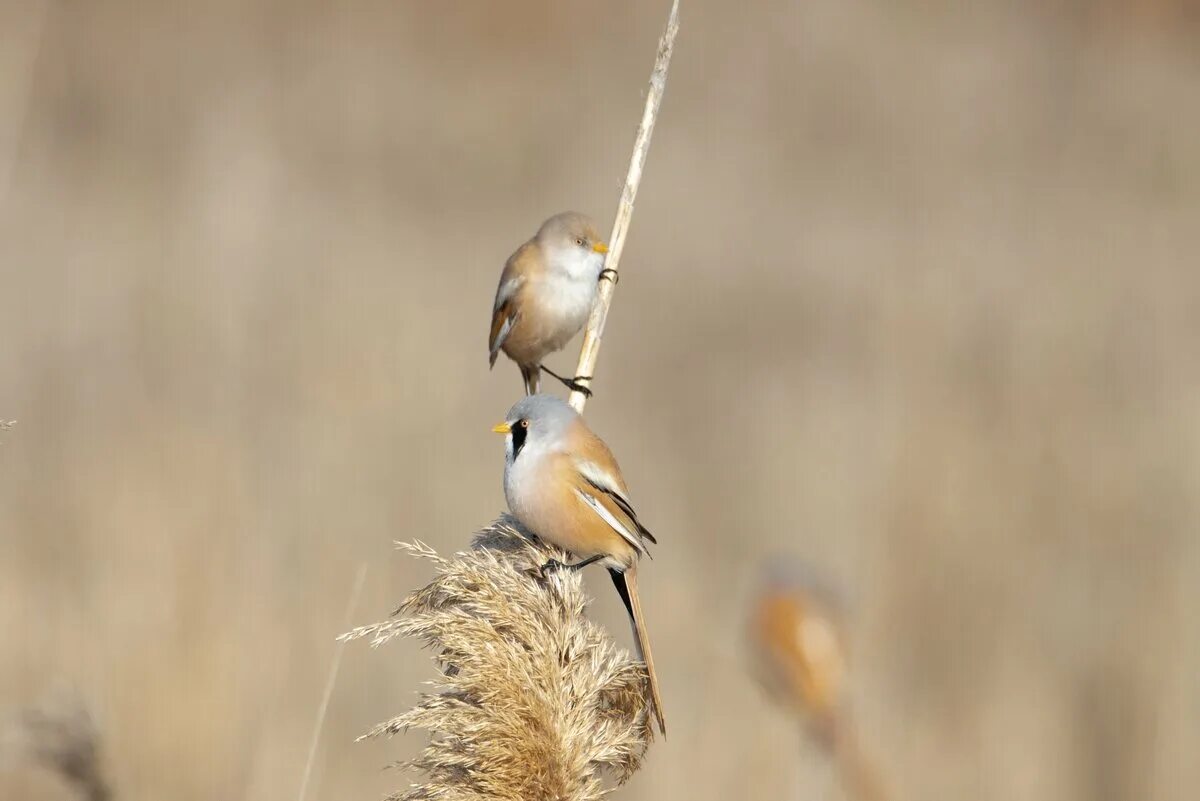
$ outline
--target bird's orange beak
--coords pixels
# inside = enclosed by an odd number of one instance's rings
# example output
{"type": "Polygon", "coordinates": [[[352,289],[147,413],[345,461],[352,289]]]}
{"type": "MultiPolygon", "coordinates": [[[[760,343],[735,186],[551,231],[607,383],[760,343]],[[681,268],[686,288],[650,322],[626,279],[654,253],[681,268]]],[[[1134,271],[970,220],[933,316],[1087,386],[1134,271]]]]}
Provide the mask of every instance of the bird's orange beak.
{"type": "Polygon", "coordinates": [[[503,422],[496,425],[491,429],[493,433],[503,434],[507,434],[511,432],[511,426],[507,422],[503,422]]]}
{"type": "Polygon", "coordinates": [[[596,242],[593,246],[593,251],[601,254],[605,254],[609,251],[609,247],[603,242],[596,242]]]}

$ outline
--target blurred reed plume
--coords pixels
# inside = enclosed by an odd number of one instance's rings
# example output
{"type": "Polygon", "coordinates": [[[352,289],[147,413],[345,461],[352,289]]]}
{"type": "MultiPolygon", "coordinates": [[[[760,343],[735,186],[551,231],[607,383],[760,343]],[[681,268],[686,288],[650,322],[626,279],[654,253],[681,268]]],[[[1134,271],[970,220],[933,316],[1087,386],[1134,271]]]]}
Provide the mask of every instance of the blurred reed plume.
{"type": "Polygon", "coordinates": [[[0,733],[0,798],[15,801],[107,801],[113,796],[100,768],[99,736],[91,715],[80,699],[72,695],[53,695],[39,705],[22,710],[0,733]]]}
{"type": "Polygon", "coordinates": [[[433,562],[438,572],[433,581],[407,598],[391,620],[351,631],[343,639],[369,638],[374,647],[400,636],[415,637],[435,650],[440,673],[436,692],[424,693],[415,708],[375,727],[366,737],[397,733],[416,726],[431,732],[431,742],[417,759],[405,765],[424,773],[424,781],[394,799],[554,799],[564,801],[590,801],[605,796],[604,775],[622,783],[638,768],[650,738],[645,667],[616,646],[605,631],[585,616],[587,601],[578,572],[558,570],[543,579],[539,568],[550,559],[566,560],[566,554],[523,533],[514,519],[505,515],[477,535],[471,549],[446,559],[421,543],[399,544],[402,549],[433,562]]]}

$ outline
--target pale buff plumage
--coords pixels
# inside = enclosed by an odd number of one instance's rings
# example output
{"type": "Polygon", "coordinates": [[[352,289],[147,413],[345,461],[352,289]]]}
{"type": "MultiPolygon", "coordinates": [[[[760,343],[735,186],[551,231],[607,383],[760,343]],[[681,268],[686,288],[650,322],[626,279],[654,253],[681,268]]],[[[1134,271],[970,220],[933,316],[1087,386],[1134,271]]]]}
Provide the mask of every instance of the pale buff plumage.
{"type": "Polygon", "coordinates": [[[817,741],[833,757],[846,797],[858,801],[885,801],[890,797],[887,784],[858,738],[847,696],[849,652],[841,604],[836,593],[806,566],[785,558],[769,562],[748,622],[749,646],[756,672],[774,702],[802,722],[817,741]]]}
{"type": "Polygon", "coordinates": [[[764,687],[776,702],[808,722],[814,734],[826,744],[832,743],[842,704],[847,676],[847,646],[834,593],[822,585],[801,566],[785,560],[772,562],[753,607],[749,627],[750,643],[757,673],[764,687]]]}
{"type": "Polygon", "coordinates": [[[528,394],[537,394],[542,360],[549,354],[558,351],[583,327],[596,296],[598,281],[607,248],[592,221],[584,215],[574,212],[564,212],[548,219],[534,236],[518,248],[506,262],[497,288],[489,334],[489,363],[493,366],[501,350],[519,365],[528,394]]]}
{"type": "Polygon", "coordinates": [[[607,445],[589,429],[581,416],[560,399],[545,395],[530,395],[515,405],[495,431],[506,434],[505,495],[513,515],[536,536],[573,553],[582,560],[600,561],[610,572],[629,614],[639,652],[647,667],[653,704],[660,730],[666,731],[658,683],[637,586],[637,564],[655,538],[638,520],[618,465],[607,445]]]}

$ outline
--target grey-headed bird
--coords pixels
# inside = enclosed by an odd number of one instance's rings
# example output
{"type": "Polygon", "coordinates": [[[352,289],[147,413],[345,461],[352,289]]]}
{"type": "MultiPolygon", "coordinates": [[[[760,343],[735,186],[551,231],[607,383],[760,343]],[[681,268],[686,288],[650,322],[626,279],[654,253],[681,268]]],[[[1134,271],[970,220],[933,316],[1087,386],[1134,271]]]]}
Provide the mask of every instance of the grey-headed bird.
{"type": "Polygon", "coordinates": [[[505,496],[512,514],[533,534],[576,555],[581,560],[571,565],[551,562],[545,568],[578,569],[598,561],[607,568],[629,614],[639,657],[647,666],[652,706],[660,731],[665,735],[666,727],[656,673],[638,591],[636,571],[640,557],[648,554],[647,543],[657,543],[652,533],[638,520],[617,462],[604,442],[591,431],[581,416],[564,401],[548,395],[529,395],[514,405],[494,431],[506,435],[505,496]]]}

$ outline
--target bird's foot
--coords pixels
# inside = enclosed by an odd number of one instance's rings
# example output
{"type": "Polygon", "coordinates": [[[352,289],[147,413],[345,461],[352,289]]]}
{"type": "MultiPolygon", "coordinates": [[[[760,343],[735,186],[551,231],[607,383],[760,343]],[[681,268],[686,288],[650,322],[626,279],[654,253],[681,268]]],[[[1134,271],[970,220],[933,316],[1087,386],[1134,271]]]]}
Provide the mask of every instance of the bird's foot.
{"type": "Polygon", "coordinates": [[[573,378],[566,378],[555,373],[544,365],[541,365],[541,369],[549,375],[559,381],[566,387],[572,391],[580,392],[590,399],[594,393],[585,385],[578,382],[591,380],[592,376],[576,376],[573,378]]]}
{"type": "Polygon", "coordinates": [[[605,554],[597,554],[574,563],[568,564],[555,559],[551,559],[541,566],[540,572],[543,578],[547,577],[548,573],[563,570],[575,572],[604,558],[605,554]]]}
{"type": "Polygon", "coordinates": [[[599,272],[598,280],[602,280],[607,277],[614,285],[619,282],[619,273],[614,268],[604,268],[599,272]]]}
{"type": "Polygon", "coordinates": [[[578,376],[572,379],[563,380],[563,384],[570,390],[579,392],[589,399],[592,397],[593,393],[587,386],[577,382],[585,380],[591,380],[591,376],[578,376]]]}
{"type": "Polygon", "coordinates": [[[572,568],[572,565],[567,564],[555,559],[551,559],[541,566],[540,571],[542,578],[547,578],[550,573],[562,570],[568,570],[572,568]]]}

